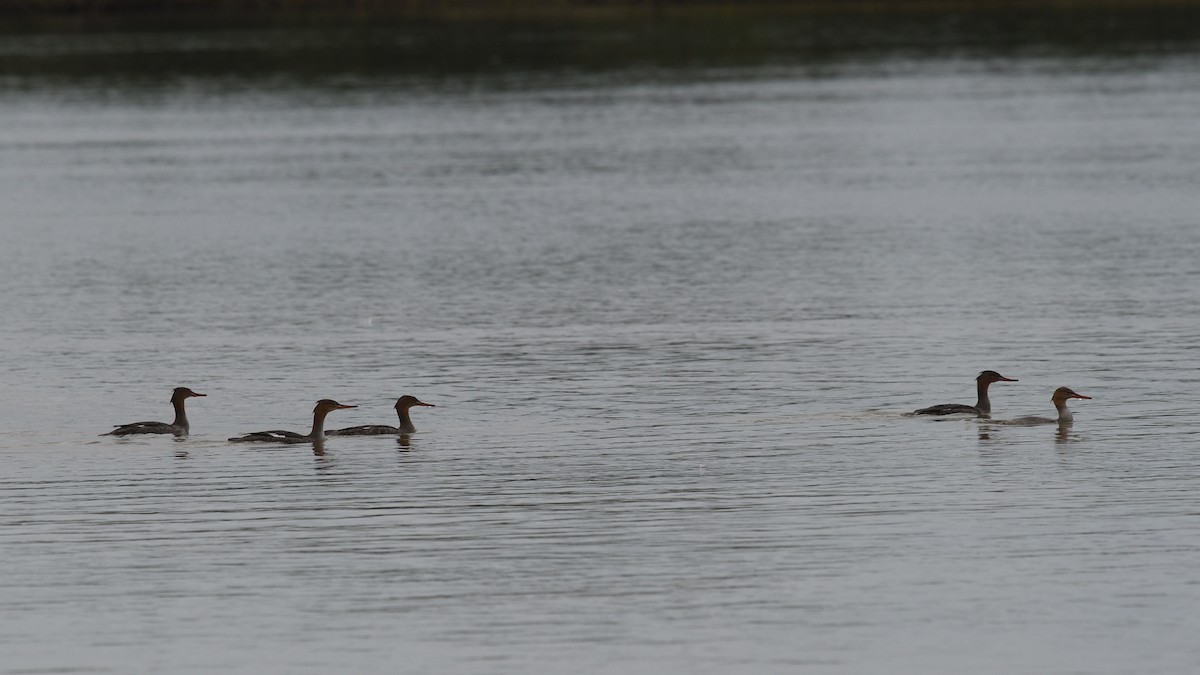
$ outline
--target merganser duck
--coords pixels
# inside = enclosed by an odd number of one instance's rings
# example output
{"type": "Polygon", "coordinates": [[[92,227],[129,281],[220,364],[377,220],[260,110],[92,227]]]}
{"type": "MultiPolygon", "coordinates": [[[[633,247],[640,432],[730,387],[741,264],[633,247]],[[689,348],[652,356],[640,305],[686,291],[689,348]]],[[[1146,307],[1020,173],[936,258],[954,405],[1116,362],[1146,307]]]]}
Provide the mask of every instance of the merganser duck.
{"type": "Polygon", "coordinates": [[[1053,394],[1051,399],[1058,411],[1058,417],[1055,419],[1037,416],[1022,417],[1001,422],[1010,425],[1026,425],[1055,424],[1065,425],[1073,423],[1073,415],[1068,409],[1066,403],[1069,399],[1082,399],[1089,400],[1093,397],[1078,394],[1068,387],[1059,387],[1053,394]]]}
{"type": "Polygon", "coordinates": [[[115,429],[102,435],[113,435],[120,436],[136,434],[172,434],[180,437],[189,435],[189,423],[185,410],[185,400],[191,397],[205,397],[205,394],[197,393],[185,387],[176,387],[173,392],[170,400],[174,408],[175,414],[174,421],[169,424],[162,422],[139,422],[121,425],[117,425],[115,429]]]}
{"type": "Polygon", "coordinates": [[[394,407],[398,414],[400,423],[398,427],[383,425],[365,425],[327,431],[326,435],[334,436],[341,435],[387,435],[406,434],[415,432],[416,428],[411,419],[409,413],[410,408],[415,406],[436,407],[435,405],[422,402],[413,396],[405,395],[398,399],[394,407]]]}
{"type": "Polygon", "coordinates": [[[1019,380],[1005,377],[995,371],[985,370],[976,377],[977,387],[977,403],[973,406],[962,404],[941,404],[917,410],[910,414],[917,415],[944,415],[964,413],[984,417],[990,416],[991,408],[988,396],[988,388],[992,383],[1001,381],[1008,382],[1015,382],[1019,380]]]}
{"type": "Polygon", "coordinates": [[[323,430],[325,417],[334,410],[355,408],[355,405],[344,405],[330,399],[322,399],[316,403],[313,413],[313,424],[311,432],[306,435],[284,430],[274,430],[251,433],[244,436],[229,438],[229,442],[263,442],[292,443],[321,442],[326,438],[323,430]]]}

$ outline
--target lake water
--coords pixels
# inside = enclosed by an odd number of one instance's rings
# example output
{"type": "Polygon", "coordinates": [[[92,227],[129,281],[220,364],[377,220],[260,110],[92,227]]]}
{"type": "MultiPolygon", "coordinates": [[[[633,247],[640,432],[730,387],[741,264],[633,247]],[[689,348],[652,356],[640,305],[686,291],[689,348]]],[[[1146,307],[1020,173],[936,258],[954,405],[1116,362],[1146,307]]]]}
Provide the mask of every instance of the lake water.
{"type": "Polygon", "coordinates": [[[722,63],[630,62],[608,67],[487,67],[447,73],[331,66],[309,78],[269,59],[248,73],[127,65],[162,53],[217,60],[263,38],[216,33],[191,37],[1,38],[0,113],[0,367],[0,673],[200,672],[707,673],[1184,673],[1200,669],[1200,414],[1196,406],[1200,376],[1200,49],[891,51],[722,63]],[[360,407],[332,414],[329,426],[396,422],[391,403],[406,392],[438,406],[415,410],[412,437],[330,438],[324,447],[229,445],[227,436],[274,427],[307,432],[314,400],[328,397],[360,407]],[[987,368],[1021,380],[992,387],[994,418],[1053,413],[1049,394],[1062,384],[1094,398],[1071,403],[1077,422],[1066,429],[902,417],[925,404],[974,401],[973,377],[987,368]],[[191,437],[98,437],[116,423],[169,418],[172,387],[192,386],[191,437]]]}

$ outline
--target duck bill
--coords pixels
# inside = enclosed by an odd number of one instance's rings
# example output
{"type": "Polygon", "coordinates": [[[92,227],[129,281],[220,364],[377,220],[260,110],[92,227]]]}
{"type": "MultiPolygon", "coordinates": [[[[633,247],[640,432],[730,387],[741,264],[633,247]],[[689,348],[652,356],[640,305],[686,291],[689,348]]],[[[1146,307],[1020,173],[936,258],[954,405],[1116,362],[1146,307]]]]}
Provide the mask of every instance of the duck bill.
{"type": "Polygon", "coordinates": [[[193,392],[188,395],[188,397],[205,397],[208,395],[201,393],[193,392]]]}
{"type": "Polygon", "coordinates": [[[1076,399],[1081,399],[1090,400],[1093,398],[1092,397],[1079,394],[1074,394],[1069,398],[1076,399]]]}
{"type": "Polygon", "coordinates": [[[999,381],[1014,382],[1016,382],[1020,381],[1018,379],[1001,376],[999,381]]]}
{"type": "Polygon", "coordinates": [[[437,407],[433,404],[429,404],[424,402],[419,401],[414,404],[415,406],[432,407],[437,407]]]}
{"type": "Polygon", "coordinates": [[[350,409],[355,408],[358,406],[356,405],[349,405],[339,404],[333,409],[350,409]]]}

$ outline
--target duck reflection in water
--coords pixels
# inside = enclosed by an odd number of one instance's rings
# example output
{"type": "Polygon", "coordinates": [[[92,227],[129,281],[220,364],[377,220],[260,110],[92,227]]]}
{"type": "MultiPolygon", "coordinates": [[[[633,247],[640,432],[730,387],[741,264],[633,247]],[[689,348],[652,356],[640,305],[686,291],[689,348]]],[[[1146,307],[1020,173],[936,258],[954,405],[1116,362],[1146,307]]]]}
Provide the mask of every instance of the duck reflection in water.
{"type": "Polygon", "coordinates": [[[335,467],[336,454],[327,451],[324,442],[316,442],[312,444],[312,451],[314,463],[313,468],[317,476],[328,476],[335,475],[331,472],[335,467]]]}
{"type": "MultiPolygon", "coordinates": [[[[1058,444],[1065,444],[1074,442],[1080,440],[1080,435],[1077,433],[1072,433],[1073,424],[1069,422],[1065,423],[1057,423],[1055,430],[1055,442],[1058,444]]],[[[1003,438],[1003,434],[993,438],[993,434],[1001,429],[1001,425],[992,423],[994,424],[980,425],[978,432],[978,441],[984,444],[992,444],[993,441],[1000,442],[1003,438]]]]}
{"type": "Polygon", "coordinates": [[[1072,423],[1059,423],[1056,430],[1055,439],[1056,444],[1066,444],[1078,441],[1082,436],[1078,433],[1072,433],[1072,423]]]}

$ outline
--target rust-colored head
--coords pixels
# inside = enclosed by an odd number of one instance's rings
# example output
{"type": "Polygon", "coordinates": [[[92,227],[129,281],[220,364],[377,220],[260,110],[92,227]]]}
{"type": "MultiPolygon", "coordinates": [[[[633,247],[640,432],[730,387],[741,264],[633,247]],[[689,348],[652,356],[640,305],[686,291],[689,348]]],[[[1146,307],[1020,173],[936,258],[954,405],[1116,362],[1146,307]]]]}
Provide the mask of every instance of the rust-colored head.
{"type": "Polygon", "coordinates": [[[355,408],[358,406],[352,405],[344,405],[330,399],[322,399],[317,402],[313,412],[329,412],[333,410],[355,408]]]}
{"type": "Polygon", "coordinates": [[[995,371],[991,370],[984,370],[977,377],[977,381],[989,384],[1000,381],[1011,382],[1015,382],[1019,380],[1006,377],[995,371]]]}
{"type": "Polygon", "coordinates": [[[186,387],[178,387],[173,390],[171,401],[183,400],[192,397],[203,397],[207,394],[197,393],[186,387]]]}
{"type": "Polygon", "coordinates": [[[1092,397],[1079,394],[1067,387],[1060,387],[1052,394],[1052,401],[1056,402],[1065,401],[1069,399],[1083,399],[1090,400],[1092,397]]]}
{"type": "Polygon", "coordinates": [[[410,395],[406,395],[399,398],[395,405],[396,410],[411,408],[415,406],[436,407],[435,405],[422,402],[415,397],[410,395]]]}

